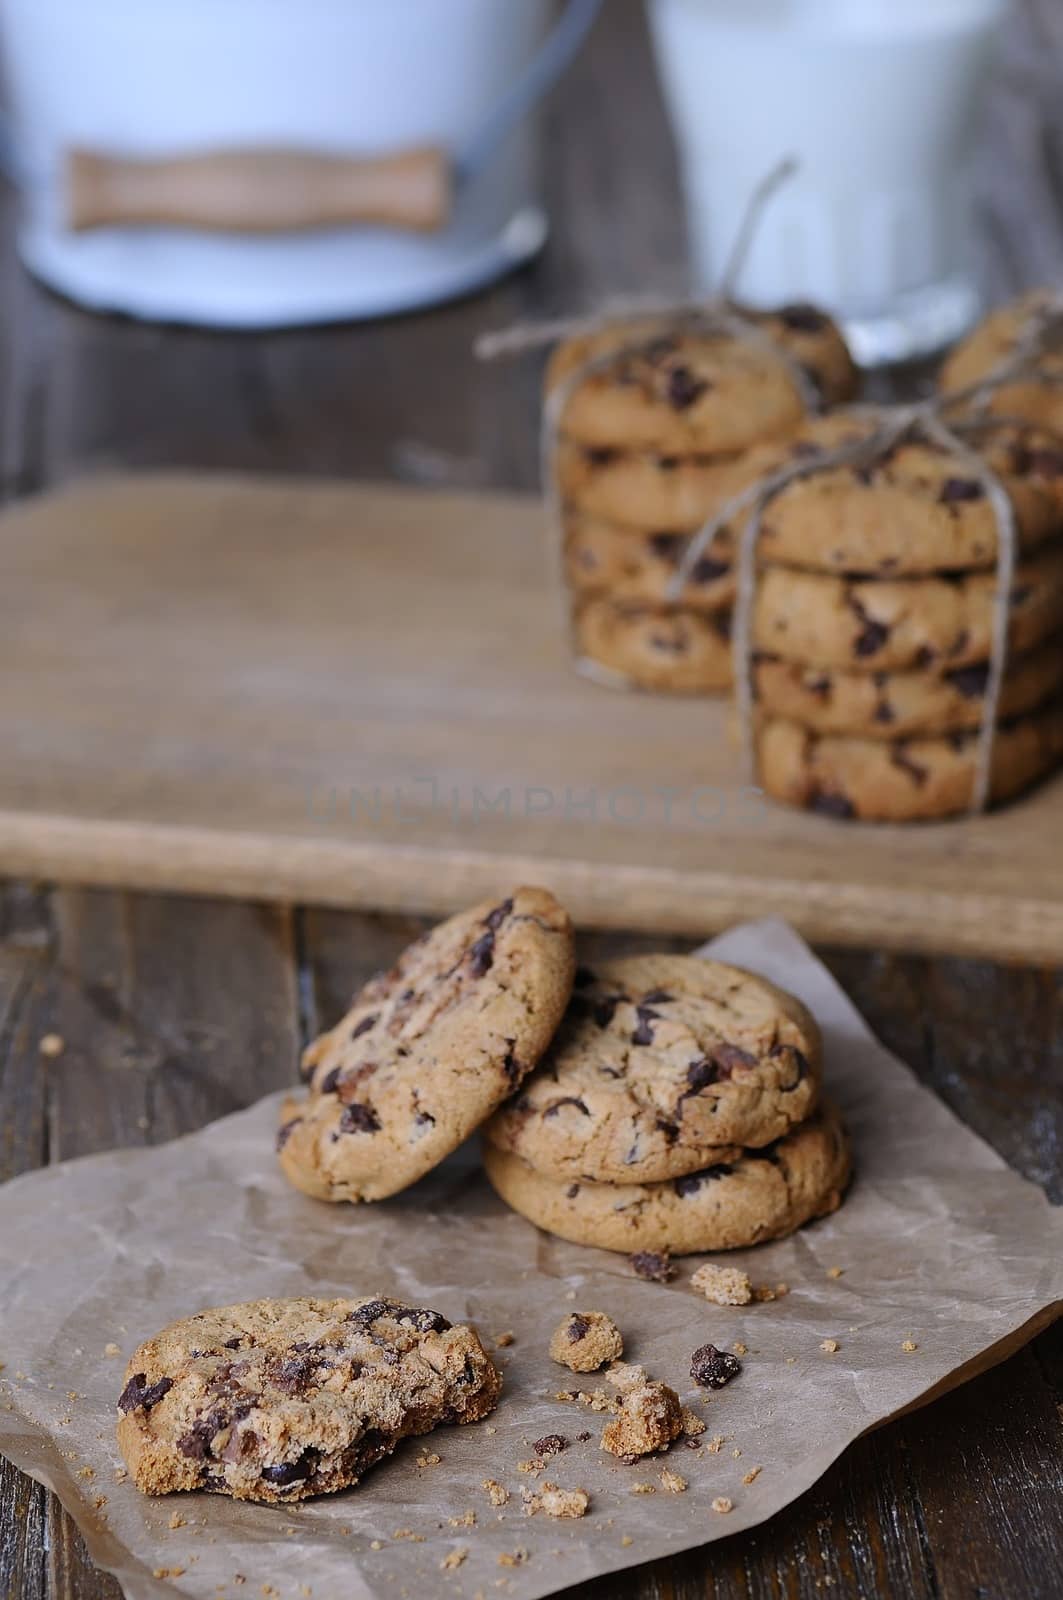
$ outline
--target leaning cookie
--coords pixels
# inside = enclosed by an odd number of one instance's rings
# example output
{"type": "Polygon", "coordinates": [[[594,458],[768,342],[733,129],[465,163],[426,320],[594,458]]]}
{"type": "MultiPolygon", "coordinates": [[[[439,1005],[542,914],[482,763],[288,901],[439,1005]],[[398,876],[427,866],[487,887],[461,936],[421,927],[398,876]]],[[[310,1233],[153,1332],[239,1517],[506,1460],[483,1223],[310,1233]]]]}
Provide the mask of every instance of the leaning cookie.
{"type": "Polygon", "coordinates": [[[303,1192],[325,1200],[377,1200],[404,1190],[453,1151],[522,1081],[548,1046],[571,992],[574,963],[573,929],[567,913],[547,890],[523,887],[504,900],[486,903],[443,922],[405,951],[394,968],[366,985],[343,1020],[307,1049],[303,1066],[311,1075],[308,1097],[285,1104],[277,1141],[284,1174],[303,1192]]]}
{"type": "Polygon", "coordinates": [[[407,1436],[422,1434],[439,1424],[475,1422],[493,1410],[502,1382],[472,1328],[452,1325],[437,1312],[386,1299],[299,1298],[251,1302],[203,1312],[175,1323],[141,1345],[131,1358],[119,1402],[118,1445],[137,1489],[154,1496],[184,1490],[204,1490],[265,1503],[286,1503],[350,1487],[407,1436]]]}
{"type": "Polygon", "coordinates": [[[856,387],[856,369],[837,325],[825,314],[810,306],[794,305],[773,313],[746,313],[753,326],[749,338],[690,325],[670,330],[651,318],[614,323],[596,333],[567,340],[554,352],[546,376],[547,394],[567,381],[577,383],[565,405],[561,423],[567,435],[585,444],[718,455],[732,453],[793,428],[807,414],[806,390],[810,389],[815,400],[835,404],[851,397],[856,387]],[[591,360],[599,365],[579,380],[575,374],[591,360]]]}
{"type": "MultiPolygon", "coordinates": [[[[787,804],[842,819],[906,822],[944,818],[965,812],[974,801],[978,748],[978,731],[945,736],[886,741],[846,735],[817,736],[796,723],[780,718],[766,718],[757,730],[755,744],[759,781],[765,793],[787,804]]],[[[1024,716],[1000,724],[996,732],[991,769],[990,800],[996,803],[1011,799],[1063,763],[1063,702],[1055,700],[1024,716]]]]}
{"type": "MultiPolygon", "coordinates": [[[[1021,338],[1029,332],[1034,317],[1059,297],[1050,291],[1035,290],[993,311],[952,351],[942,367],[940,386],[943,392],[953,394],[981,382],[1015,352],[1021,338]]],[[[1063,359],[1057,349],[1041,354],[1026,373],[996,387],[986,400],[987,409],[1008,417],[1019,417],[1057,434],[1063,433],[1063,359]]]]}
{"type": "Polygon", "coordinates": [[[485,1169],[494,1189],[507,1204],[537,1226],[574,1243],[622,1252],[653,1251],[688,1254],[744,1247],[788,1234],[808,1221],[837,1209],[851,1172],[849,1142],[834,1108],[827,1106],[784,1139],[762,1149],[735,1153],[735,1158],[673,1180],[650,1184],[570,1183],[541,1174],[518,1157],[489,1145],[485,1151],[485,1169]]]}
{"type": "Polygon", "coordinates": [[[553,1046],[518,1094],[498,1110],[483,1129],[487,1140],[555,1180],[585,1178],[598,1182],[653,1182],[682,1175],[741,1154],[721,1147],[766,1145],[789,1132],[815,1109],[820,1089],[821,1045],[818,1026],[800,1001],[753,974],[722,963],[672,954],[619,959],[579,970],[571,1003],[553,1046]]]}
{"type": "Polygon", "coordinates": [[[580,659],[604,670],[609,683],[655,691],[682,694],[716,693],[729,687],[734,679],[730,638],[730,613],[718,612],[708,615],[693,611],[671,611],[596,595],[577,607],[573,619],[573,638],[580,659]]]}

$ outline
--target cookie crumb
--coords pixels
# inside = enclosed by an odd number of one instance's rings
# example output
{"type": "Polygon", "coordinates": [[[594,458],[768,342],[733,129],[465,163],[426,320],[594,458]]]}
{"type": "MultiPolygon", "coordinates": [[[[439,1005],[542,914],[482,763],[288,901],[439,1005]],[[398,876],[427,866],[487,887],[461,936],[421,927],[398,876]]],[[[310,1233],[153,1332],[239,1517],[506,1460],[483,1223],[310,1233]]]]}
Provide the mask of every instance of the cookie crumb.
{"type": "Polygon", "coordinates": [[[743,1341],[736,1341],[732,1346],[733,1353],[738,1356],[745,1356],[748,1352],[748,1348],[743,1341]]]}
{"type": "Polygon", "coordinates": [[[436,1465],[441,1464],[441,1457],[435,1453],[424,1453],[417,1458],[415,1465],[420,1468],[425,1468],[436,1465]]]}
{"type": "Polygon", "coordinates": [[[409,1528],[400,1528],[393,1531],[392,1537],[397,1540],[402,1540],[419,1543],[424,1542],[423,1536],[419,1535],[409,1528]]]}
{"type": "Polygon", "coordinates": [[[720,1350],[710,1343],[700,1347],[691,1354],[690,1375],[700,1386],[715,1389],[722,1388],[741,1373],[742,1367],[735,1355],[720,1350]]]}
{"type": "Polygon", "coordinates": [[[375,1539],[370,1542],[370,1549],[376,1551],[382,1550],[383,1546],[382,1540],[375,1539]]]}
{"type": "Polygon", "coordinates": [[[827,1271],[827,1276],[832,1279],[840,1279],[844,1273],[844,1269],[840,1266],[831,1266],[827,1271]]]}
{"type": "Polygon", "coordinates": [[[96,1496],[93,1503],[96,1510],[100,1510],[108,1504],[108,1496],[100,1494],[96,1496]]]}
{"type": "Polygon", "coordinates": [[[509,1347],[513,1345],[515,1341],[515,1334],[511,1331],[505,1331],[496,1335],[494,1339],[495,1346],[500,1349],[509,1347]]]}
{"type": "Polygon", "coordinates": [[[84,1466],[78,1470],[76,1476],[80,1479],[90,1481],[96,1477],[95,1469],[90,1466],[84,1466]]]}
{"type": "Polygon", "coordinates": [[[615,1323],[604,1312],[592,1310],[570,1312],[555,1329],[549,1344],[549,1353],[552,1360],[577,1372],[589,1372],[598,1370],[608,1362],[617,1360],[623,1354],[623,1343],[621,1334],[615,1323]]]}
{"type": "Polygon", "coordinates": [[[522,1474],[536,1476],[542,1471],[544,1464],[541,1458],[534,1458],[517,1463],[516,1470],[522,1474]]]}
{"type": "Polygon", "coordinates": [[[758,1465],[752,1468],[744,1474],[742,1481],[744,1485],[750,1485],[755,1481],[762,1471],[762,1467],[758,1465]]]}
{"type": "Polygon", "coordinates": [[[447,1518],[448,1522],[451,1527],[472,1527],[476,1525],[476,1511],[470,1508],[458,1516],[447,1518]]]}
{"type": "Polygon", "coordinates": [[[587,1512],[590,1502],[590,1495],[582,1488],[566,1489],[545,1480],[539,1492],[522,1491],[526,1515],[532,1515],[541,1512],[555,1519],[574,1519],[583,1517],[587,1512]]]}
{"type": "Polygon", "coordinates": [[[529,1558],[529,1552],[524,1547],[519,1547],[515,1552],[501,1552],[497,1559],[497,1564],[504,1567],[513,1568],[525,1564],[529,1558]]]}
{"type": "Polygon", "coordinates": [[[614,1419],[603,1430],[600,1447],[621,1458],[631,1457],[635,1458],[661,1450],[677,1438],[683,1430],[683,1409],[674,1390],[662,1383],[644,1379],[623,1388],[614,1419]]]}
{"type": "Polygon", "coordinates": [[[918,1348],[917,1343],[911,1339],[907,1339],[902,1342],[901,1347],[902,1352],[907,1353],[914,1353],[918,1348]]]}
{"type": "Polygon", "coordinates": [[[503,1485],[496,1480],[490,1478],[482,1480],[482,1487],[486,1492],[491,1505],[497,1507],[505,1505],[510,1500],[510,1491],[503,1485]]]}
{"type": "Polygon", "coordinates": [[[469,1553],[467,1547],[457,1547],[449,1552],[439,1563],[441,1570],[455,1570],[463,1564],[469,1553]]]}
{"type": "Polygon", "coordinates": [[[718,1514],[729,1514],[733,1509],[733,1502],[729,1497],[719,1496],[713,1499],[711,1503],[711,1509],[718,1514]]]}
{"type": "Polygon", "coordinates": [[[712,1439],[708,1441],[705,1447],[709,1453],[715,1454],[719,1454],[725,1442],[725,1437],[721,1435],[715,1435],[712,1439]]]}
{"type": "Polygon", "coordinates": [[[38,1044],[39,1054],[47,1059],[55,1059],[62,1055],[65,1049],[65,1039],[57,1033],[51,1032],[42,1036],[38,1044]]]}
{"type": "Polygon", "coordinates": [[[675,1278],[677,1271],[668,1252],[659,1252],[644,1251],[632,1253],[629,1257],[629,1262],[635,1274],[646,1281],[666,1283],[675,1278]]]}
{"type": "Polygon", "coordinates": [[[742,1453],[740,1448],[736,1447],[732,1449],[732,1457],[736,1459],[740,1458],[742,1453]]]}
{"type": "Polygon", "coordinates": [[[115,1342],[108,1342],[105,1346],[104,1351],[104,1355],[111,1358],[120,1356],[121,1352],[120,1348],[115,1342]]]}
{"type": "Polygon", "coordinates": [[[670,1493],[677,1494],[685,1492],[688,1487],[688,1481],[679,1474],[668,1468],[663,1468],[661,1472],[661,1481],[664,1488],[670,1493]]]}
{"type": "Polygon", "coordinates": [[[703,1419],[699,1417],[689,1407],[683,1407],[681,1415],[683,1432],[689,1440],[697,1439],[706,1432],[706,1425],[703,1419]]]}
{"type": "Polygon", "coordinates": [[[832,1338],[825,1338],[820,1344],[819,1349],[825,1353],[834,1354],[840,1350],[840,1345],[838,1341],[832,1338]]]}
{"type": "Polygon", "coordinates": [[[744,1305],[750,1303],[754,1293],[748,1275],[739,1269],[707,1263],[694,1272],[690,1280],[691,1288],[710,1302],[719,1305],[744,1305]]]}
{"type": "Polygon", "coordinates": [[[186,1519],[181,1513],[175,1510],[171,1513],[168,1524],[171,1530],[176,1530],[186,1525],[186,1519]]]}
{"type": "Polygon", "coordinates": [[[758,1303],[762,1303],[773,1302],[777,1297],[777,1290],[767,1285],[762,1285],[756,1287],[753,1291],[753,1299],[758,1303]]]}

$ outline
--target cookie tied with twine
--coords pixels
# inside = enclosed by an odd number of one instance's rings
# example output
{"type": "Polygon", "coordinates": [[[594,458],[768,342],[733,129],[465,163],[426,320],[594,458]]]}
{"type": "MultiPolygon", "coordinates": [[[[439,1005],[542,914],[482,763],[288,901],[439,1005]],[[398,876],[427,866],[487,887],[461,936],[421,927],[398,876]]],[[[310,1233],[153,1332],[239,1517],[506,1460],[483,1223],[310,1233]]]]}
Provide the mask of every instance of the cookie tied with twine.
{"type": "MultiPolygon", "coordinates": [[[[626,386],[640,365],[657,377],[666,376],[672,424],[686,433],[687,443],[675,451],[645,432],[654,401],[643,408],[641,437],[609,437],[605,425],[596,447],[659,451],[661,459],[683,459],[684,454],[708,462],[730,462],[739,451],[788,432],[803,418],[821,413],[825,397],[842,398],[849,392],[856,373],[840,335],[835,330],[829,375],[804,362],[792,347],[814,333],[796,314],[816,318],[815,332],[831,327],[830,320],[809,308],[789,308],[778,314],[739,307],[732,296],[762,213],[775,192],[797,169],[789,160],[770,173],[754,192],[725,270],[719,292],[710,299],[680,301],[648,297],[613,299],[589,315],[521,325],[482,336],[474,347],[481,360],[514,355],[562,341],[569,357],[556,364],[556,378],[549,382],[542,415],[540,441],[541,475],[561,593],[566,593],[564,568],[566,499],[558,466],[559,451],[574,404],[589,379],[620,376],[620,391],[626,391],[625,417],[640,409],[626,386]],[[713,384],[687,368],[679,354],[662,375],[659,360],[683,339],[721,340],[746,351],[754,381],[769,374],[775,385],[775,410],[768,405],[764,427],[736,428],[713,384]],[[705,392],[720,424],[718,443],[698,442],[698,407],[705,392]],[[782,322],[782,331],[773,335],[771,323],[782,322]]],[[[630,686],[629,678],[590,659],[578,659],[581,672],[611,686],[630,686]]],[[[575,445],[594,454],[595,438],[585,436],[588,403],[574,432],[575,445]]],[[[631,523],[633,533],[657,527],[656,518],[631,523]]],[[[573,629],[575,616],[568,611],[565,623],[573,629]]]]}
{"type": "Polygon", "coordinates": [[[668,592],[668,599],[678,603],[699,561],[709,556],[724,530],[734,530],[745,518],[737,544],[736,599],[732,633],[736,703],[744,746],[755,770],[756,693],[754,679],[753,617],[757,579],[758,553],[767,508],[792,484],[843,467],[859,471],[882,463],[903,442],[923,442],[943,452],[980,486],[992,511],[997,533],[996,574],[989,667],[977,742],[970,814],[980,814],[989,806],[999,711],[1009,652],[1009,616],[1018,542],[1015,510],[1002,480],[975,446],[978,436],[990,428],[1014,424],[1015,419],[989,410],[994,394],[1018,378],[1035,373],[1040,360],[1063,349],[1063,294],[1045,297],[1034,308],[1011,353],[990,372],[969,386],[910,405],[854,408],[850,415],[870,422],[872,430],[856,440],[798,458],[759,479],[725,502],[689,541],[668,592]]]}

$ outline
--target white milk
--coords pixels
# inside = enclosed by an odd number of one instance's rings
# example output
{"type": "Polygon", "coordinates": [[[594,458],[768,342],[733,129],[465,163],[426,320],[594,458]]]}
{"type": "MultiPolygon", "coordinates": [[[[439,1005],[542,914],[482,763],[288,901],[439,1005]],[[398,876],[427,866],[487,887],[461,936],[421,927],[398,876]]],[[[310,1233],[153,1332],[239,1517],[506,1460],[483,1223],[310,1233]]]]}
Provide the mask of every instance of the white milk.
{"type": "Polygon", "coordinates": [[[788,155],[800,162],[798,174],[778,192],[763,217],[739,284],[742,295],[758,305],[805,298],[833,308],[848,320],[860,356],[871,361],[898,358],[954,337],[977,310],[976,296],[968,278],[970,203],[967,162],[994,37],[1007,0],[650,0],[651,25],[662,82],[676,131],[686,191],[695,288],[715,288],[750,194],[760,179],[788,155]]]}

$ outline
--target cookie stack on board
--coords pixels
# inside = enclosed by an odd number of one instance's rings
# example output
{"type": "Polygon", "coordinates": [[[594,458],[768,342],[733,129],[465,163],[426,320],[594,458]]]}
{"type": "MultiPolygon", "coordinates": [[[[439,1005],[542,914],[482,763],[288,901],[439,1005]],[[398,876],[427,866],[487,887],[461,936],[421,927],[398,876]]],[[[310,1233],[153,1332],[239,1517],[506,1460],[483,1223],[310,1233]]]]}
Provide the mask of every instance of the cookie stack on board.
{"type": "Polygon", "coordinates": [[[631,1253],[698,1253],[748,1246],[783,1235],[838,1206],[850,1173],[849,1145],[834,1108],[821,1099],[821,1041],[814,1019],[796,999],[746,971],[691,957],[660,955],[619,960],[580,970],[567,1014],[548,1053],[523,1086],[485,1125],[488,1178],[505,1201],[539,1227],[576,1243],[631,1253]]]}
{"type": "MultiPolygon", "coordinates": [[[[751,679],[755,704],[754,743],[759,784],[775,799],[840,818],[903,821],[945,817],[968,810],[975,792],[977,748],[990,666],[997,585],[997,522],[983,483],[944,449],[914,441],[902,443],[871,465],[827,467],[796,480],[770,501],[763,513],[752,619],[751,679]]],[[[1001,418],[978,435],[983,456],[998,476],[1014,509],[1020,549],[1009,608],[1009,657],[999,709],[991,779],[994,801],[1015,795],[1058,764],[1063,751],[1063,445],[1043,430],[1001,418]]],[[[731,493],[792,460],[808,461],[866,436],[875,424],[864,413],[842,411],[805,423],[792,441],[753,450],[732,474],[731,493]]]]}
{"type": "Polygon", "coordinates": [[[754,317],[752,338],[643,321],[619,322],[596,334],[568,340],[556,349],[546,375],[547,396],[572,385],[562,410],[554,469],[562,508],[565,577],[571,593],[573,638],[579,657],[612,682],[654,690],[699,693],[725,690],[731,684],[730,621],[734,582],[728,550],[717,550],[698,564],[679,606],[665,598],[690,535],[718,506],[731,468],[757,443],[789,435],[807,414],[810,392],[826,407],[853,396],[857,377],[848,351],[834,322],[812,307],[796,306],[754,317]],[[581,378],[576,375],[590,361],[596,365],[581,378]]]}
{"type": "Polygon", "coordinates": [[[277,1145],[282,1169],[296,1188],[324,1200],[382,1200],[426,1174],[478,1127],[484,1128],[488,1177],[501,1196],[529,1220],[570,1240],[614,1250],[696,1252],[743,1246],[781,1235],[836,1207],[849,1174],[849,1149],[835,1111],[821,1102],[821,1043],[815,1022],[800,1002],[750,973],[693,957],[651,956],[576,970],[572,927],[566,912],[546,890],[523,888],[447,920],[405,951],[393,969],[366,984],[341,1022],[311,1045],[303,1059],[309,1093],[283,1107],[277,1145]]]}

